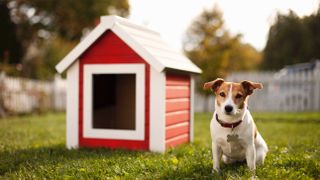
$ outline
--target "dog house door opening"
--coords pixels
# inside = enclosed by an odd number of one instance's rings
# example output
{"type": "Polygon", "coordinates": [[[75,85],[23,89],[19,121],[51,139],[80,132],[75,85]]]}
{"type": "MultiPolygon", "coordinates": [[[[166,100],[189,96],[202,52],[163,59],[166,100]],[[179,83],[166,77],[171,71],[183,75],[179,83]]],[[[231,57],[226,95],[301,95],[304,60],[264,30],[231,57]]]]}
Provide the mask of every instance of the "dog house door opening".
{"type": "Polygon", "coordinates": [[[135,99],[136,93],[136,74],[93,74],[92,78],[92,84],[93,88],[92,95],[93,99],[92,106],[92,123],[94,129],[107,129],[130,130],[136,130],[135,124],[136,98],[135,99]]]}

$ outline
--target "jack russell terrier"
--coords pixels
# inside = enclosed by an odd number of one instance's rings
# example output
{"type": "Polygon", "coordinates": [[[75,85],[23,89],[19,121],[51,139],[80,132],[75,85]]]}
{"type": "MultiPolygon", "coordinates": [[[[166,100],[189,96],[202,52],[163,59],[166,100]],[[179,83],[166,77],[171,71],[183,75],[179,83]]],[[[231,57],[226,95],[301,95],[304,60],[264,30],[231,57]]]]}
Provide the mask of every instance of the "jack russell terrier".
{"type": "Polygon", "coordinates": [[[241,83],[227,82],[219,78],[215,80],[204,84],[204,90],[211,89],[214,93],[216,97],[215,100],[215,110],[210,124],[210,128],[212,140],[213,170],[219,173],[220,169],[220,162],[221,156],[224,164],[229,164],[246,160],[248,166],[250,170],[255,170],[257,164],[263,164],[265,158],[268,151],[268,148],[266,143],[260,134],[247,107],[248,97],[252,94],[254,89],[262,89],[262,84],[248,81],[242,81],[241,83]]]}

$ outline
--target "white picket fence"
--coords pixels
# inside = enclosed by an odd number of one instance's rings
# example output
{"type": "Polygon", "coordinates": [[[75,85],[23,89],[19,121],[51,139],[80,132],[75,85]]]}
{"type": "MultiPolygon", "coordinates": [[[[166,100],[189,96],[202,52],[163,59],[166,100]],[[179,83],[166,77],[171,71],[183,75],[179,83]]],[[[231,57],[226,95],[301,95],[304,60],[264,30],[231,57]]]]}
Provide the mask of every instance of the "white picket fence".
{"type": "Polygon", "coordinates": [[[0,76],[0,113],[15,114],[25,113],[46,111],[50,110],[57,111],[61,111],[65,110],[66,94],[66,81],[62,79],[58,76],[55,77],[53,81],[44,81],[32,80],[24,78],[8,77],[3,72],[0,76]]]}
{"type": "MultiPolygon", "coordinates": [[[[230,81],[239,82],[243,80],[247,80],[261,82],[264,87],[262,90],[256,90],[250,98],[249,103],[249,108],[251,111],[270,112],[279,112],[320,111],[320,63],[317,63],[317,67],[312,71],[307,71],[283,74],[276,72],[236,72],[229,75],[225,80],[230,81]]],[[[3,112],[16,114],[50,110],[57,111],[64,111],[66,107],[66,81],[58,76],[55,77],[53,81],[39,81],[22,78],[10,77],[0,73],[0,117],[3,112]]],[[[196,112],[214,112],[214,96],[205,97],[196,91],[194,100],[196,112]]]]}
{"type": "MultiPolygon", "coordinates": [[[[251,111],[268,112],[290,112],[313,111],[320,111],[320,64],[316,64],[319,66],[312,71],[307,71],[283,74],[274,72],[237,72],[233,73],[226,78],[227,81],[239,82],[243,80],[248,80],[262,83],[264,87],[262,90],[256,90],[250,98],[249,101],[249,108],[251,111]]],[[[195,100],[196,104],[195,110],[202,112],[207,110],[208,108],[203,105],[206,101],[205,98],[197,93],[195,100]]],[[[209,110],[213,112],[214,101],[212,97],[208,97],[210,98],[209,103],[209,110]]]]}

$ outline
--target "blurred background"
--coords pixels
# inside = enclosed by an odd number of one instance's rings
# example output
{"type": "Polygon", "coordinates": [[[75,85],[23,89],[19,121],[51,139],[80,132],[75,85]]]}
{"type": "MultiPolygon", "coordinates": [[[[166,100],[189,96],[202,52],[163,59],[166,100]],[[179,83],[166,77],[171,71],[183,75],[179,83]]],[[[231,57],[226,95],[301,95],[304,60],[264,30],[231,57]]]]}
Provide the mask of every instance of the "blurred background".
{"type": "Polygon", "coordinates": [[[0,117],[11,115],[30,113],[40,113],[50,111],[64,111],[66,98],[66,83],[64,74],[58,75],[54,67],[69,51],[99,23],[99,16],[113,14],[128,18],[135,22],[146,26],[160,33],[169,44],[186,55],[203,70],[203,74],[197,77],[197,85],[195,101],[195,111],[200,112],[213,111],[214,100],[211,94],[202,90],[202,83],[221,77],[231,81],[251,80],[264,83],[264,89],[255,93],[251,98],[249,108],[253,111],[267,112],[282,111],[288,112],[309,111],[320,111],[320,0],[262,1],[245,0],[237,2],[229,0],[156,1],[138,0],[83,0],[79,1],[67,0],[0,0],[0,117]]]}

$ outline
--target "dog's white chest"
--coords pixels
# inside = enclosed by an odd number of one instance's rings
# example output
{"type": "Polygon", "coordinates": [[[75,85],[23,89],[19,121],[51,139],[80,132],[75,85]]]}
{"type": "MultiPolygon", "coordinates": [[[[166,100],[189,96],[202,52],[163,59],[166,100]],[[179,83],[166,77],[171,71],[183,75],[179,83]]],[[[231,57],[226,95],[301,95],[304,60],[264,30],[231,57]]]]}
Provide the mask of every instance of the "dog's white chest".
{"type": "Polygon", "coordinates": [[[242,160],[245,159],[247,146],[249,144],[250,140],[250,136],[248,136],[248,132],[251,128],[247,122],[247,116],[244,116],[242,124],[241,124],[234,129],[230,128],[221,127],[221,126],[214,117],[211,121],[211,122],[210,126],[213,143],[217,143],[218,147],[221,149],[223,154],[230,158],[238,160],[242,160]]]}
{"type": "MultiPolygon", "coordinates": [[[[244,158],[245,156],[245,149],[244,142],[239,135],[238,135],[237,139],[232,139],[231,142],[229,137],[229,143],[228,141],[228,137],[221,137],[217,138],[217,142],[220,147],[222,151],[222,153],[231,158],[240,159],[244,158]]],[[[237,135],[232,133],[233,137],[237,135]]]]}

